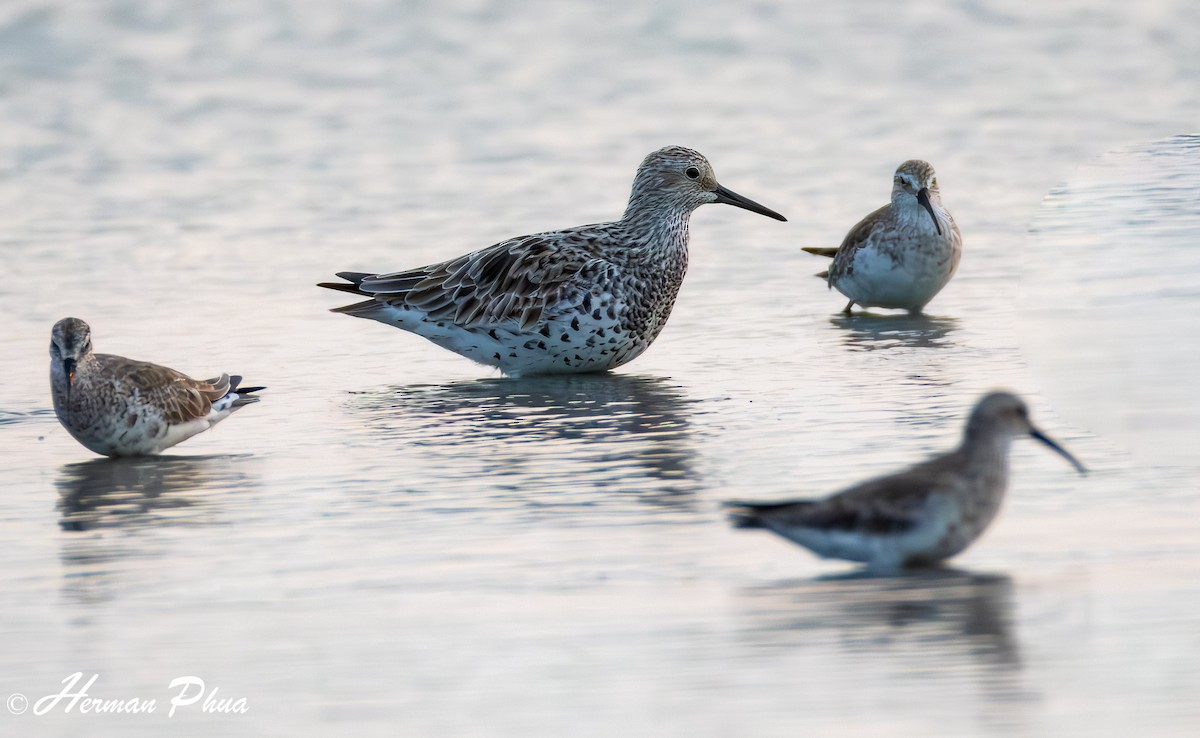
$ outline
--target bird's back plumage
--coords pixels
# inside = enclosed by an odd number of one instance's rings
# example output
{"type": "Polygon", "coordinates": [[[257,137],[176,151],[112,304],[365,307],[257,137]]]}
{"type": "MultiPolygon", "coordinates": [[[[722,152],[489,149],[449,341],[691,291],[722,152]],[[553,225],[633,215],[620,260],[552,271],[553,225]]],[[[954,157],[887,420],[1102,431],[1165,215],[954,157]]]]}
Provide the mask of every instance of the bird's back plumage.
{"type": "Polygon", "coordinates": [[[599,371],[617,367],[640,355],[659,334],[670,313],[687,268],[688,218],[696,206],[722,201],[779,219],[783,217],[718,185],[706,159],[690,149],[670,146],[648,155],[636,174],[627,210],[621,220],[518,237],[446,261],[419,268],[381,274],[340,272],[345,282],[318,285],[368,298],[333,310],[338,313],[378,321],[417,334],[479,363],[496,367],[510,375],[599,371]]]}
{"type": "Polygon", "coordinates": [[[334,312],[375,320],[411,331],[480,363],[498,367],[512,375],[608,369],[619,365],[640,354],[658,334],[674,301],[686,263],[684,256],[676,266],[663,265],[662,273],[673,276],[652,296],[638,290],[636,285],[643,277],[636,248],[630,248],[626,227],[620,222],[587,226],[517,238],[445,262],[388,274],[340,273],[347,283],[324,283],[320,285],[368,297],[366,301],[338,308],[334,312]]]}
{"type": "Polygon", "coordinates": [[[115,355],[94,353],[91,349],[90,329],[78,319],[65,319],[57,324],[52,334],[51,390],[56,415],[68,432],[87,448],[102,455],[126,456],[155,454],[210,428],[240,408],[257,401],[252,394],[264,387],[240,387],[241,376],[223,374],[213,379],[197,380],[168,367],[115,355]]]}
{"type": "Polygon", "coordinates": [[[962,443],[954,449],[893,474],[872,478],[825,498],[777,502],[730,502],[731,518],[735,526],[766,528],[823,556],[866,563],[871,567],[890,570],[918,564],[934,564],[961,552],[983,532],[997,514],[1007,485],[1009,448],[1014,435],[1030,434],[1070,460],[1082,473],[1083,469],[1068,453],[1030,424],[1026,405],[1010,393],[998,392],[985,395],[976,405],[967,422],[962,443]]]}
{"type": "Polygon", "coordinates": [[[847,311],[852,306],[895,308],[918,312],[953,278],[961,256],[962,238],[958,227],[950,213],[942,206],[933,168],[927,162],[912,160],[902,164],[896,171],[891,202],[873,211],[853,226],[837,249],[808,247],[802,250],[815,255],[834,258],[830,268],[815,275],[850,299],[847,311]]]}

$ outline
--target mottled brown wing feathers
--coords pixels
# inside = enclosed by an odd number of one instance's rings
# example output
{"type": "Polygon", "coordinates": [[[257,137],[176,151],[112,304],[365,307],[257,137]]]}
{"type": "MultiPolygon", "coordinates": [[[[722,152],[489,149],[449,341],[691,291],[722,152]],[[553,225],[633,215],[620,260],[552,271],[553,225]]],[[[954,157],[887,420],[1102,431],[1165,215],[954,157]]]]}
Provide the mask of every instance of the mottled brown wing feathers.
{"type": "Polygon", "coordinates": [[[847,234],[839,248],[838,252],[850,248],[859,248],[865,245],[871,234],[883,218],[885,212],[891,205],[885,205],[872,212],[856,224],[847,234]]]}
{"type": "Polygon", "coordinates": [[[585,238],[569,233],[552,233],[511,240],[447,262],[409,271],[363,278],[358,284],[358,292],[390,304],[405,304],[421,310],[434,320],[447,320],[464,327],[492,325],[513,320],[525,331],[538,323],[545,307],[560,298],[562,287],[594,258],[585,238]]]}
{"type": "Polygon", "coordinates": [[[881,221],[884,213],[890,205],[886,205],[877,209],[857,223],[847,234],[834,257],[834,261],[828,273],[827,278],[830,284],[848,268],[852,263],[856,250],[866,245],[874,231],[881,221]]]}
{"type": "Polygon", "coordinates": [[[117,373],[122,382],[130,389],[135,389],[146,402],[160,409],[165,419],[172,424],[182,423],[204,417],[211,411],[212,403],[228,393],[231,385],[229,376],[224,374],[217,378],[208,380],[195,380],[173,369],[147,362],[134,361],[120,357],[111,357],[124,363],[117,373]]]}

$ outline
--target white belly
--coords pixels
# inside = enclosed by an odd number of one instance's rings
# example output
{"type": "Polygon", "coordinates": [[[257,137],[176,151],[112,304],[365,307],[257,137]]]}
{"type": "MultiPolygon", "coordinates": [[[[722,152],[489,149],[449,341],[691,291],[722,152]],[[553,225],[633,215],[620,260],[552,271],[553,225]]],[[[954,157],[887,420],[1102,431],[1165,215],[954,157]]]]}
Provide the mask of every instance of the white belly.
{"type": "Polygon", "coordinates": [[[465,328],[448,321],[430,321],[422,311],[405,306],[388,306],[381,307],[372,318],[420,335],[436,344],[481,364],[496,367],[509,376],[597,372],[614,368],[634,359],[644,351],[649,342],[623,328],[618,317],[609,318],[607,311],[597,318],[574,312],[547,319],[528,331],[519,331],[515,325],[500,327],[477,326],[465,328]]]}
{"type": "Polygon", "coordinates": [[[936,495],[930,497],[919,515],[921,522],[912,528],[899,532],[875,533],[846,529],[832,529],[766,524],[775,532],[809,549],[821,557],[847,560],[867,564],[871,569],[881,571],[897,571],[914,562],[929,564],[940,561],[959,552],[978,536],[980,529],[968,529],[959,523],[961,516],[956,504],[948,496],[936,495]]]}
{"type": "Polygon", "coordinates": [[[86,428],[67,427],[80,443],[95,453],[108,456],[140,456],[157,454],[191,437],[207,430],[230,413],[213,412],[206,417],[174,425],[168,424],[155,413],[143,410],[140,414],[129,411],[114,415],[106,421],[99,421],[86,428]],[[129,417],[137,417],[133,422],[129,422],[129,417]]]}
{"type": "Polygon", "coordinates": [[[948,283],[956,270],[958,262],[958,251],[944,242],[935,248],[930,247],[881,250],[877,245],[867,245],[855,254],[851,267],[833,284],[843,295],[861,306],[905,309],[918,312],[948,283]]]}

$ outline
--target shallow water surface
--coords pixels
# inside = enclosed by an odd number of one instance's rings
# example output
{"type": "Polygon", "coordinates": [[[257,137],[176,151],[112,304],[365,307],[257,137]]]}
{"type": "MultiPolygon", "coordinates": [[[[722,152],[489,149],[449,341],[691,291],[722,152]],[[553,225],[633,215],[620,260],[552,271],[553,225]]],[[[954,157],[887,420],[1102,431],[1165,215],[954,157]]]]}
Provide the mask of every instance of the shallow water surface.
{"type": "MultiPolygon", "coordinates": [[[[929,735],[1194,735],[1200,732],[1200,538],[1196,464],[1142,464],[1125,442],[1046,394],[1020,349],[1029,332],[1071,330],[1055,313],[1020,321],[1021,252],[1042,196],[1099,153],[1191,131],[1200,112],[1199,9],[1187,1],[1041,3],[661,3],[614,10],[610,4],[436,2],[52,3],[23,0],[0,7],[0,248],[7,278],[0,285],[0,530],[1,696],[55,694],[70,673],[98,674],[93,696],[157,698],[154,715],[0,714],[4,735],[929,735]],[[313,286],[340,270],[388,270],[446,259],[510,236],[617,217],[641,157],[673,142],[705,152],[725,185],[789,216],[786,225],[726,206],[702,207],[692,219],[691,269],[666,331],[643,357],[609,375],[506,381],[413,335],[328,313],[340,296],[313,286]],[[1085,479],[1034,443],[1015,444],[1011,492],[995,526],[945,572],[897,579],[870,579],[763,533],[729,529],[720,501],[822,494],[956,443],[965,411],[983,390],[1007,385],[1029,397],[1037,421],[1093,470],[1085,479]],[[60,428],[48,406],[49,327],[68,314],[91,322],[97,350],[155,361],[199,376],[227,370],[269,387],[260,402],[159,460],[96,461],[60,428]],[[931,160],[966,241],[961,271],[924,315],[839,315],[844,300],[811,275],[827,266],[800,246],[836,244],[857,219],[886,201],[895,165],[914,156],[931,160]],[[189,674],[250,707],[246,714],[204,714],[199,703],[167,717],[171,680],[189,674]]],[[[1143,316],[1105,316],[1133,332],[1143,316]]],[[[1146,274],[1146,296],[1170,288],[1146,274]]]]}
{"type": "Polygon", "coordinates": [[[1088,162],[1047,196],[1038,212],[1028,244],[1021,316],[1027,328],[1023,347],[1039,380],[1061,409],[1069,409],[1094,430],[1113,438],[1144,464],[1196,466],[1200,459],[1196,443],[1200,419],[1200,352],[1200,247],[1200,135],[1182,135],[1159,141],[1125,147],[1088,162]]]}

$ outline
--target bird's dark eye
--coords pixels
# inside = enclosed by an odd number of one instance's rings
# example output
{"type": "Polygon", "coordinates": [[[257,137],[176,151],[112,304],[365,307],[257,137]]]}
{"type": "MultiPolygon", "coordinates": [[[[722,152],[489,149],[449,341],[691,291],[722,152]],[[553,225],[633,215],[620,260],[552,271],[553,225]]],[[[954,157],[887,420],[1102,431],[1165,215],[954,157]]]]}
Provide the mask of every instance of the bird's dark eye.
{"type": "Polygon", "coordinates": [[[694,180],[700,177],[700,173],[699,169],[695,167],[690,167],[686,169],[685,173],[687,177],[694,180]]]}

